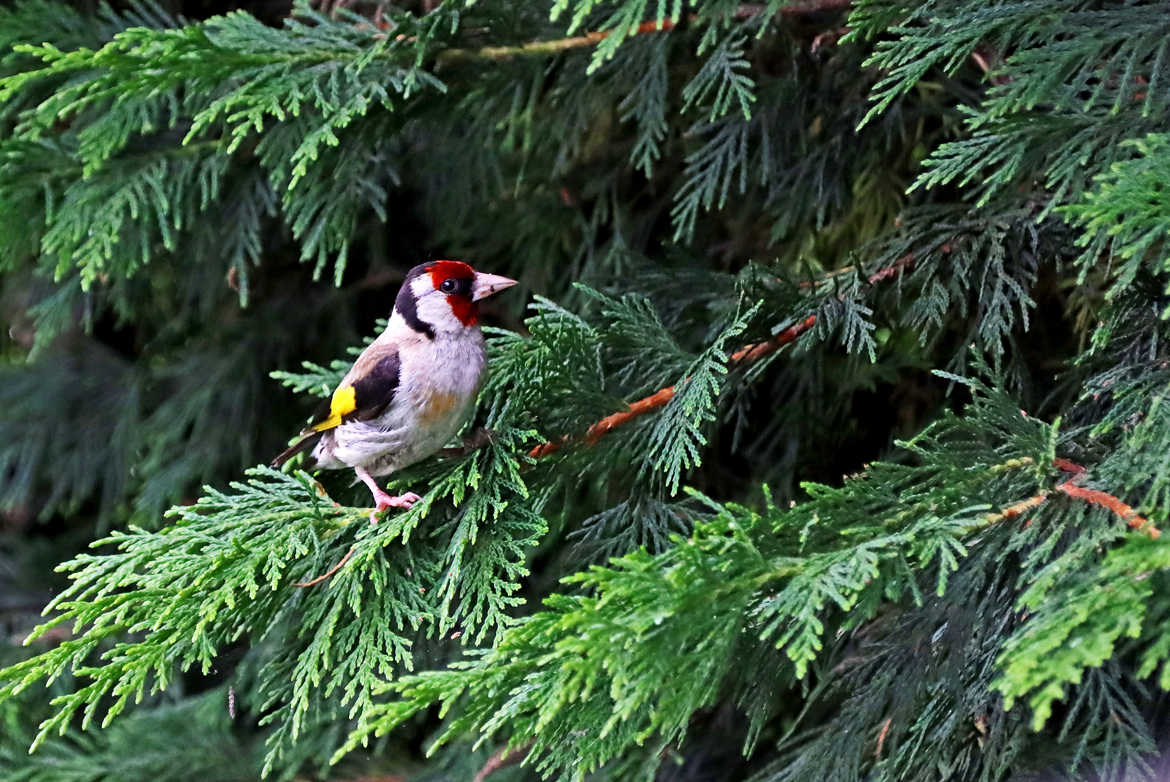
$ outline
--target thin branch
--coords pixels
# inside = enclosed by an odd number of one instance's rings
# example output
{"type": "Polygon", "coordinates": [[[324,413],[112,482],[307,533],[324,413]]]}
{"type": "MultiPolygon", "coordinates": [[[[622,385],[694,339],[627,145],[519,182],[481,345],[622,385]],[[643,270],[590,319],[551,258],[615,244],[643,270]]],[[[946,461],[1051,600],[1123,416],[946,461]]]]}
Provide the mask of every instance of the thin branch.
{"type": "MultiPolygon", "coordinates": [[[[661,389],[653,394],[628,404],[627,409],[607,416],[593,424],[584,434],[583,439],[587,445],[593,445],[604,435],[636,418],[665,406],[675,395],[676,387],[672,385],[661,389]]],[[[815,324],[816,317],[810,315],[802,321],[785,329],[772,338],[763,342],[745,346],[730,355],[729,364],[752,363],[776,351],[793,341],[815,324]]],[[[530,450],[528,455],[532,458],[542,458],[559,450],[570,438],[566,435],[557,440],[551,440],[536,446],[530,450]]]]}
{"type": "Polygon", "coordinates": [[[1153,526],[1149,520],[1137,513],[1135,509],[1114,496],[1102,491],[1080,487],[1070,481],[1058,485],[1057,490],[1072,498],[1079,499],[1091,504],[1106,508],[1127,523],[1129,527],[1146,533],[1153,539],[1157,539],[1160,535],[1160,530],[1153,526]]]}
{"type": "MultiPolygon", "coordinates": [[[[476,49],[450,49],[440,52],[435,61],[438,67],[458,62],[488,60],[496,61],[505,60],[520,56],[546,55],[593,45],[603,40],[611,35],[611,31],[592,31],[579,36],[574,36],[558,39],[526,42],[522,44],[506,46],[487,46],[476,49]]],[[[659,21],[642,22],[630,35],[667,31],[676,27],[677,23],[669,19],[659,21]]]]}
{"type": "Polygon", "coordinates": [[[880,760],[884,744],[892,724],[892,718],[887,718],[882,725],[877,740],[874,755],[875,759],[880,760]]]}
{"type": "Polygon", "coordinates": [[[473,782],[484,782],[488,776],[500,769],[523,761],[534,742],[530,741],[523,746],[512,749],[505,747],[494,753],[473,778],[473,782]]]}
{"type": "Polygon", "coordinates": [[[1053,465],[1065,472],[1072,474],[1074,478],[1087,474],[1086,468],[1065,458],[1058,457],[1053,459],[1053,465]]]}
{"type": "MultiPolygon", "coordinates": [[[[915,260],[915,253],[906,253],[888,266],[880,269],[870,275],[867,279],[869,284],[873,285],[895,276],[913,264],[915,260]]],[[[951,250],[949,243],[943,245],[942,251],[948,254],[951,250]]]]}
{"type": "MultiPolygon", "coordinates": [[[[675,386],[670,386],[629,404],[627,409],[610,415],[591,425],[582,438],[587,445],[593,445],[604,435],[616,428],[644,414],[664,407],[675,395],[675,386]]],[[[774,352],[794,340],[813,326],[816,320],[816,316],[809,316],[804,320],[784,330],[771,339],[760,343],[745,346],[731,355],[729,363],[733,364],[754,362],[774,352]]],[[[906,253],[891,264],[876,271],[868,276],[867,281],[872,285],[897,276],[915,263],[915,253],[906,253]]],[[[538,459],[555,453],[570,440],[568,434],[535,446],[528,452],[529,457],[538,459]]],[[[857,271],[854,266],[829,272],[822,280],[845,273],[853,273],[857,271]]],[[[948,243],[941,248],[944,253],[951,252],[952,246],[948,243]]]]}
{"type": "MultiPolygon", "coordinates": [[[[488,46],[475,49],[450,49],[440,52],[436,59],[436,65],[440,67],[453,63],[485,60],[500,61],[522,56],[535,56],[553,54],[594,45],[609,37],[615,31],[603,30],[565,38],[531,42],[508,46],[488,46]]],[[[789,17],[800,17],[847,9],[853,0],[815,0],[811,2],[791,4],[778,9],[778,15],[789,17]]],[[[629,36],[668,31],[678,26],[680,22],[667,18],[643,22],[629,32],[629,36]]],[[[737,20],[745,20],[762,14],[767,7],[762,4],[743,4],[736,9],[733,15],[737,20]]],[[[699,20],[698,14],[690,14],[683,18],[689,23],[699,20]]]]}
{"type": "Polygon", "coordinates": [[[983,517],[983,523],[988,525],[997,523],[1001,521],[1016,518],[1041,504],[1048,498],[1050,491],[1046,490],[1034,496],[1014,504],[997,513],[989,514],[983,517]]]}
{"type": "Polygon", "coordinates": [[[1138,513],[1134,508],[1115,496],[1103,491],[1081,487],[1077,483],[1086,478],[1088,473],[1086,468],[1067,459],[1057,457],[1053,461],[1053,465],[1072,475],[1070,479],[1061,483],[1051,490],[1044,490],[1029,498],[1016,503],[1001,511],[984,517],[984,524],[991,524],[1018,517],[1048,500],[1054,492],[1062,493],[1069,497],[1108,509],[1125,522],[1131,528],[1143,532],[1153,539],[1157,539],[1161,533],[1148,519],[1138,513]]]}
{"type": "Polygon", "coordinates": [[[355,547],[351,546],[344,556],[326,572],[308,581],[295,583],[292,585],[299,588],[304,588],[313,586],[329,578],[341,568],[351,557],[355,552],[355,547]]]}

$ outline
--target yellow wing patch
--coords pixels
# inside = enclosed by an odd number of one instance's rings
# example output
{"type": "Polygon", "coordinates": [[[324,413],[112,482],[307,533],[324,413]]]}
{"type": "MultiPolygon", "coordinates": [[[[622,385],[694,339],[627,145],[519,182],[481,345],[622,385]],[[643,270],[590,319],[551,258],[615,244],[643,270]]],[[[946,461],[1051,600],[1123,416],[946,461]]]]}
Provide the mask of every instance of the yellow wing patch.
{"type": "Polygon", "coordinates": [[[330,406],[330,416],[323,421],[311,427],[312,431],[319,432],[334,428],[340,425],[344,416],[356,410],[356,393],[354,387],[351,385],[339,387],[332,395],[330,406]]]}

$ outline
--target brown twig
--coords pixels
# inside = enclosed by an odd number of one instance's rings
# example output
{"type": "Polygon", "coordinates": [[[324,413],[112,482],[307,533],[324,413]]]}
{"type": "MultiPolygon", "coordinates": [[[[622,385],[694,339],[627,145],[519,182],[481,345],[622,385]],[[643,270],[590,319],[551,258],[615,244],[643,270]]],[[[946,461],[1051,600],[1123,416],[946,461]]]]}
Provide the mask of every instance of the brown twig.
{"type": "Polygon", "coordinates": [[[883,723],[878,736],[874,755],[875,759],[880,759],[884,744],[892,724],[892,718],[887,718],[883,723]]]}
{"type": "Polygon", "coordinates": [[[995,73],[996,69],[1002,64],[1002,58],[994,50],[982,45],[977,47],[972,51],[970,56],[972,60],[994,85],[1002,85],[1011,81],[1010,77],[1006,76],[1001,73],[995,73]]]}
{"type": "Polygon", "coordinates": [[[1148,519],[1138,513],[1134,508],[1113,495],[1103,491],[1080,487],[1078,482],[1088,476],[1086,468],[1067,459],[1058,457],[1053,460],[1053,465],[1073,476],[1068,480],[1064,481],[1051,490],[1044,490],[1034,496],[1016,503],[997,513],[984,517],[984,523],[993,523],[1018,517],[1049,499],[1054,492],[1062,493],[1069,497],[1108,509],[1125,522],[1131,528],[1145,533],[1153,539],[1157,539],[1161,533],[1148,519]]]}
{"type": "Polygon", "coordinates": [[[1071,480],[1058,485],[1057,490],[1075,499],[1079,499],[1091,504],[1106,508],[1127,523],[1130,528],[1144,532],[1156,540],[1160,535],[1160,530],[1153,526],[1149,520],[1137,513],[1135,509],[1114,496],[1102,491],[1085,488],[1075,485],[1071,480]]]}
{"type": "Polygon", "coordinates": [[[473,782],[484,782],[488,776],[500,769],[520,762],[526,757],[534,742],[530,741],[523,746],[512,749],[505,747],[494,753],[473,778],[473,782]]]}
{"type": "Polygon", "coordinates": [[[730,363],[751,363],[775,352],[785,345],[790,343],[813,326],[816,321],[816,317],[810,315],[802,321],[789,327],[770,339],[763,342],[745,346],[730,356],[730,363]]]}
{"type": "MultiPolygon", "coordinates": [[[[629,404],[627,409],[607,416],[591,426],[582,438],[587,445],[593,445],[606,433],[636,418],[665,406],[675,395],[676,386],[670,386],[629,404]]],[[[730,356],[729,364],[752,363],[774,352],[794,340],[813,326],[816,320],[816,316],[808,316],[806,319],[782,331],[768,341],[744,346],[730,356]]],[[[915,253],[906,253],[891,264],[870,274],[867,280],[871,285],[890,279],[913,265],[915,258],[915,253]]],[[[537,460],[558,451],[571,439],[566,435],[556,439],[542,443],[529,450],[528,456],[537,460]]],[[[828,273],[825,278],[855,271],[854,266],[828,273]]],[[[953,249],[949,241],[940,248],[945,254],[953,249]]]]}
{"type": "Polygon", "coordinates": [[[310,580],[305,582],[294,583],[293,586],[303,588],[313,586],[327,579],[339,570],[351,557],[355,552],[355,547],[351,546],[345,555],[325,573],[310,580]]]}
{"type": "MultiPolygon", "coordinates": [[[[593,445],[606,433],[636,418],[665,406],[675,396],[675,386],[670,386],[629,404],[627,409],[610,415],[593,424],[582,438],[587,445],[593,445]]],[[[813,326],[816,320],[816,316],[808,316],[806,319],[784,330],[771,339],[760,343],[745,346],[730,356],[729,364],[752,363],[774,352],[794,340],[813,326]]],[[[876,271],[868,276],[867,281],[872,285],[894,277],[915,263],[915,253],[906,253],[891,264],[876,271]]],[[[556,452],[571,439],[566,435],[556,439],[542,443],[529,450],[529,457],[539,459],[556,452]]],[[[825,278],[838,275],[847,271],[854,271],[853,267],[828,273],[825,278]]],[[[953,249],[949,241],[940,248],[945,254],[953,249]]]]}
{"type": "MultiPolygon", "coordinates": [[[[661,389],[655,393],[629,404],[626,410],[611,414],[591,425],[582,438],[587,445],[593,445],[604,435],[636,418],[665,406],[675,395],[676,387],[672,385],[661,389]]],[[[772,353],[793,341],[815,324],[816,317],[810,315],[802,321],[785,329],[772,338],[763,342],[744,346],[729,357],[729,364],[752,363],[772,353]]],[[[551,440],[536,446],[530,450],[528,455],[535,459],[547,456],[559,450],[570,439],[567,435],[555,440],[551,440]]]]}
{"type": "Polygon", "coordinates": [[[1002,511],[998,513],[988,515],[983,519],[984,523],[989,524],[996,523],[1002,520],[1007,520],[1019,517],[1028,511],[1042,504],[1048,497],[1050,492],[1046,490],[1038,494],[1025,500],[1015,503],[1002,511]]]}
{"type": "MultiPolygon", "coordinates": [[[[508,46],[488,46],[475,49],[448,49],[438,54],[436,62],[438,67],[457,62],[484,60],[499,61],[521,56],[552,54],[597,44],[612,35],[614,31],[602,30],[564,38],[531,42],[508,46]]],[[[814,0],[780,7],[777,12],[780,16],[799,17],[847,9],[853,0],[814,0]]],[[[680,22],[667,18],[643,22],[629,32],[629,36],[668,31],[678,26],[680,22]]],[[[764,12],[767,6],[760,4],[742,4],[734,12],[735,19],[744,20],[757,16],[764,12]]],[[[689,23],[698,20],[698,15],[690,14],[683,18],[689,23]]]]}
{"type": "MultiPolygon", "coordinates": [[[[895,276],[914,263],[915,259],[914,253],[906,253],[888,266],[878,270],[867,277],[869,284],[873,285],[895,276]]],[[[948,253],[952,250],[949,244],[944,244],[942,248],[943,253],[948,253]]]]}

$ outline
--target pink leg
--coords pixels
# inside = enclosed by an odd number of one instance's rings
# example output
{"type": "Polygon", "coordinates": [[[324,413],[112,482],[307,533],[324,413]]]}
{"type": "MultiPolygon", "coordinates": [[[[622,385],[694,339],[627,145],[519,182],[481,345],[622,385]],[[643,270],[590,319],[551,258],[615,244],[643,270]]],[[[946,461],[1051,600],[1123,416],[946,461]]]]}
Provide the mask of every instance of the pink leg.
{"type": "Polygon", "coordinates": [[[376,503],[376,508],[369,516],[371,524],[376,524],[380,513],[390,507],[409,509],[414,503],[419,501],[421,497],[411,491],[398,496],[389,495],[378,486],[374,478],[364,469],[360,467],[354,467],[357,476],[369,488],[376,503]]]}

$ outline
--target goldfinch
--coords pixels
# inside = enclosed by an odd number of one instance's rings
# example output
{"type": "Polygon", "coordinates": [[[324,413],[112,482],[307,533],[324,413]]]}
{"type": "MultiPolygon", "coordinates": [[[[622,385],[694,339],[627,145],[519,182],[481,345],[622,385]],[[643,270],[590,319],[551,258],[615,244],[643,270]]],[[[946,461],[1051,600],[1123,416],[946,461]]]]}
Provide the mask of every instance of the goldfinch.
{"type": "Polygon", "coordinates": [[[369,515],[372,524],[387,507],[408,509],[421,498],[412,492],[393,497],[379,487],[374,477],[390,474],[436,453],[455,434],[473,406],[486,362],[484,340],[478,324],[478,301],[517,283],[506,277],[478,272],[466,263],[450,260],[439,260],[411,268],[397,294],[393,311],[385,330],[359,355],[328,401],[324,401],[310,424],[293,444],[271,462],[277,468],[297,453],[312,449],[306,469],[352,469],[371,491],[377,508],[369,515]]]}

